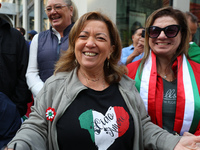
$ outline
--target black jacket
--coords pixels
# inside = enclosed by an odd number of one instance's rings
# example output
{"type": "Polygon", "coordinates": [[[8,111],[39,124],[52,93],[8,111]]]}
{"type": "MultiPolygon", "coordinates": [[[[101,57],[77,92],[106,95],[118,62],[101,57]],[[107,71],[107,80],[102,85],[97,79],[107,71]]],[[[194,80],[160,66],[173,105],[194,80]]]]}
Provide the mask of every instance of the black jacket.
{"type": "Polygon", "coordinates": [[[0,19],[0,92],[2,92],[5,94],[15,103],[20,114],[22,116],[26,113],[27,109],[27,103],[31,101],[31,93],[28,89],[28,87],[26,83],[26,80],[25,75],[28,63],[28,50],[24,38],[19,31],[11,27],[10,24],[1,18],[0,19]]]}

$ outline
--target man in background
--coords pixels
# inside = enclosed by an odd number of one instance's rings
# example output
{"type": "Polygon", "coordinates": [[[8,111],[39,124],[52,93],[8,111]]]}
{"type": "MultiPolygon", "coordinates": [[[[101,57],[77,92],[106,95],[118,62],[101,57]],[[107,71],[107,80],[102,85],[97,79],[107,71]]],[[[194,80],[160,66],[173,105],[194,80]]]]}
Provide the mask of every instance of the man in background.
{"type": "MultiPolygon", "coordinates": [[[[7,144],[15,135],[15,134],[21,125],[21,118],[27,111],[27,103],[31,101],[31,93],[28,88],[26,81],[25,75],[28,63],[28,52],[25,40],[21,33],[16,29],[11,27],[9,23],[1,18],[0,19],[0,148],[7,144]]],[[[0,7],[1,9],[1,2],[0,7]]]]}
{"type": "Polygon", "coordinates": [[[29,36],[28,39],[30,40],[29,45],[30,45],[33,38],[37,33],[35,30],[32,30],[28,32],[29,36]]]}
{"type": "Polygon", "coordinates": [[[140,27],[138,28],[134,31],[132,35],[132,39],[133,43],[129,46],[122,49],[121,62],[122,63],[125,65],[129,64],[130,63],[138,60],[142,58],[143,57],[144,45],[144,38],[142,36],[142,31],[145,29],[142,27],[140,27]]]}
{"type": "Polygon", "coordinates": [[[188,52],[189,55],[192,60],[198,63],[200,63],[200,48],[193,40],[194,34],[196,33],[198,26],[198,19],[195,15],[190,12],[187,12],[185,13],[188,21],[188,25],[190,29],[190,40],[189,47],[190,45],[188,52]]]}
{"type": "MultiPolygon", "coordinates": [[[[26,30],[22,27],[16,27],[17,30],[20,31],[20,32],[24,37],[26,33],[26,30]]],[[[26,44],[28,48],[28,52],[30,47],[30,46],[28,41],[26,40],[25,39],[26,43],[26,44]]]]}

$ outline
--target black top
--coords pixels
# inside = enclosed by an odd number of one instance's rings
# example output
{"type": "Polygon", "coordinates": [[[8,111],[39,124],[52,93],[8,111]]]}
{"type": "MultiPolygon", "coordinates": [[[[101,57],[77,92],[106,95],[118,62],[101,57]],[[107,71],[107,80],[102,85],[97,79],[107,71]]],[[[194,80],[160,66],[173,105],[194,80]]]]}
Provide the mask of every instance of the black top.
{"type": "Polygon", "coordinates": [[[21,116],[22,116],[26,113],[27,109],[27,103],[31,101],[31,93],[28,89],[25,76],[28,63],[28,51],[26,43],[24,38],[20,32],[16,29],[11,27],[10,24],[1,18],[0,19],[0,92],[1,92],[8,96],[17,106],[17,108],[21,116]]]}
{"type": "Polygon", "coordinates": [[[102,91],[95,91],[91,89],[88,89],[81,92],[65,112],[57,123],[57,130],[59,149],[62,150],[73,150],[77,149],[98,150],[114,150],[118,149],[123,150],[131,150],[134,144],[132,143],[134,135],[133,130],[134,129],[133,120],[125,103],[118,88],[118,84],[115,84],[102,91]]]}
{"type": "Polygon", "coordinates": [[[168,132],[173,133],[175,119],[176,107],[177,91],[177,79],[171,82],[169,82],[163,79],[164,92],[163,99],[163,129],[166,129],[168,132]]]}

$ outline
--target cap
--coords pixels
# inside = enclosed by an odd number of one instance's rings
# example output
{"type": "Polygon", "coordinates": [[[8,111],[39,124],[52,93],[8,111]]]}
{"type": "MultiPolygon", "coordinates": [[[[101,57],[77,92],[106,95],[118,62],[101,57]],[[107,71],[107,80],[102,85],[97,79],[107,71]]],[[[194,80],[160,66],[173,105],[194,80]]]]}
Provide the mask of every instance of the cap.
{"type": "Polygon", "coordinates": [[[32,30],[27,33],[29,34],[31,34],[34,35],[38,33],[34,30],[32,30]]]}

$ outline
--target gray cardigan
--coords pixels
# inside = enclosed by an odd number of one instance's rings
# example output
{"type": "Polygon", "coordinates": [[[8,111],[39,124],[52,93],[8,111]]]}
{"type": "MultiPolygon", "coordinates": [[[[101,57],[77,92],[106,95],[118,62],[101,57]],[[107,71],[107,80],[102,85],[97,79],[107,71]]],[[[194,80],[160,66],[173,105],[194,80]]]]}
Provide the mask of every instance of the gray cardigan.
{"type": "MultiPolygon", "coordinates": [[[[79,93],[81,91],[87,88],[80,82],[77,76],[77,69],[69,72],[58,73],[50,77],[46,82],[42,90],[38,94],[31,112],[29,119],[25,121],[13,139],[8,145],[9,148],[12,148],[17,141],[17,149],[30,150],[59,150],[57,139],[56,123],[60,118],[68,107],[73,101],[79,93]],[[46,117],[45,112],[48,107],[55,108],[56,114],[55,118],[52,122],[47,120],[46,117]]],[[[143,101],[135,87],[135,81],[124,75],[119,83],[119,89],[123,97],[132,116],[134,123],[134,133],[133,150],[153,149],[166,150],[172,150],[180,139],[180,137],[175,136],[155,125],[150,121],[150,118],[147,114],[143,101]]]]}

